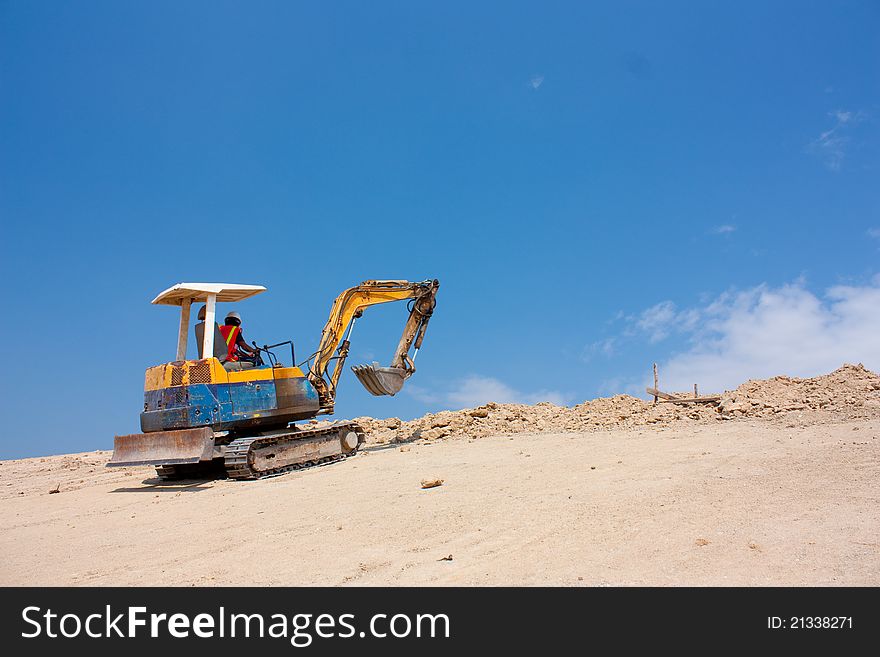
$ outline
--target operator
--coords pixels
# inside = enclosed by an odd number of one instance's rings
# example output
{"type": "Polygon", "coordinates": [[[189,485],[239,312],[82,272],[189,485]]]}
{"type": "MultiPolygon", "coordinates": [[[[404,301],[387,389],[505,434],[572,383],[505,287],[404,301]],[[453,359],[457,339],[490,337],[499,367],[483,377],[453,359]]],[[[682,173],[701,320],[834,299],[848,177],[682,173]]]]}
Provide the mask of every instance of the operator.
{"type": "Polygon", "coordinates": [[[224,326],[220,326],[220,331],[226,343],[227,349],[227,362],[241,361],[256,364],[258,357],[258,352],[253,348],[244,340],[241,327],[241,317],[238,312],[228,312],[224,322],[224,326]]]}

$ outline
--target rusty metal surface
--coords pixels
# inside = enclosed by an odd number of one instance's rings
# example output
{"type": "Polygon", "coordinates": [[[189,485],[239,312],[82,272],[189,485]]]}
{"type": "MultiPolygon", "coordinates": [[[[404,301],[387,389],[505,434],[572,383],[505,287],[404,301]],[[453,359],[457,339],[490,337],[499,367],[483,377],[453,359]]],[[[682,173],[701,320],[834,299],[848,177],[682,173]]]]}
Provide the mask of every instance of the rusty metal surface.
{"type": "Polygon", "coordinates": [[[358,379],[369,392],[376,396],[393,396],[402,389],[405,380],[411,376],[414,370],[394,367],[380,367],[377,362],[370,365],[358,365],[351,368],[358,379]]]}
{"type": "Polygon", "coordinates": [[[254,449],[251,464],[256,471],[264,471],[291,464],[318,460],[323,458],[343,454],[343,449],[337,432],[325,435],[274,444],[262,449],[254,449]]]}
{"type": "Polygon", "coordinates": [[[113,456],[106,466],[155,465],[193,463],[208,461],[213,458],[214,447],[213,430],[209,427],[202,428],[124,435],[115,437],[113,456]]]}
{"type": "Polygon", "coordinates": [[[325,464],[342,459],[354,454],[365,439],[364,430],[352,421],[340,421],[326,427],[311,429],[295,429],[288,432],[259,437],[239,438],[228,445],[225,461],[228,477],[235,479],[254,479],[275,476],[306,467],[325,464]],[[353,448],[348,440],[352,432],[355,439],[353,448]]]}
{"type": "Polygon", "coordinates": [[[275,384],[275,391],[277,407],[290,414],[296,414],[296,419],[313,418],[320,408],[319,396],[313,385],[304,377],[276,379],[275,384]]]}

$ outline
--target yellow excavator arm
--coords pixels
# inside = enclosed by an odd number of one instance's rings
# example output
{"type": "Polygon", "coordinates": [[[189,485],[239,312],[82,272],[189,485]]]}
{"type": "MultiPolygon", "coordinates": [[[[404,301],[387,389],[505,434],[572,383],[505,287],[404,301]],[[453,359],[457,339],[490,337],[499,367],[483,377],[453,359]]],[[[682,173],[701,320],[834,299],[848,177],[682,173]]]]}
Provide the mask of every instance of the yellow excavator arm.
{"type": "Polygon", "coordinates": [[[392,395],[399,391],[405,381],[415,370],[413,359],[421,346],[428,322],[433,312],[439,283],[436,279],[419,282],[411,282],[399,280],[368,280],[343,292],[334,300],[328,320],[323,329],[319,346],[313,357],[309,370],[308,378],[318,392],[322,409],[326,414],[332,412],[337,384],[350,347],[350,338],[355,322],[369,306],[396,301],[411,300],[410,313],[390,366],[384,369],[377,364],[356,366],[352,368],[359,380],[373,395],[392,395]],[[328,373],[330,363],[336,360],[332,373],[328,373]],[[415,344],[413,358],[409,358],[409,350],[415,344]]]}

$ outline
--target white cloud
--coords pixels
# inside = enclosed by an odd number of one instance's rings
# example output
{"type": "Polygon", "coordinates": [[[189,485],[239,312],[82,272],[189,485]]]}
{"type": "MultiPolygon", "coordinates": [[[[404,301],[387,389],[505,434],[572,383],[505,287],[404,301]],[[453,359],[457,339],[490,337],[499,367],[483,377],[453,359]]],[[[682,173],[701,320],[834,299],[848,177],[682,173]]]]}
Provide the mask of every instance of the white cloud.
{"type": "Polygon", "coordinates": [[[601,355],[607,357],[614,355],[616,339],[612,337],[594,342],[586,346],[581,353],[581,358],[584,362],[588,362],[598,355],[601,355]]]}
{"type": "Polygon", "coordinates": [[[409,394],[422,401],[436,404],[441,403],[453,408],[476,407],[488,402],[533,404],[544,401],[548,401],[558,405],[566,405],[571,402],[572,396],[558,391],[545,389],[532,392],[521,392],[494,378],[475,374],[471,374],[454,383],[450,389],[440,392],[428,391],[420,387],[410,386],[405,388],[409,394]]]}
{"type": "Polygon", "coordinates": [[[442,401],[441,396],[427,388],[411,383],[407,382],[404,387],[404,391],[410,396],[424,403],[435,404],[442,401]]]}
{"type": "Polygon", "coordinates": [[[538,89],[543,83],[544,79],[544,75],[536,74],[531,77],[529,82],[533,89],[538,89]]]}
{"type": "Polygon", "coordinates": [[[880,228],[871,228],[867,230],[867,235],[872,238],[876,239],[880,239],[880,228]]]}
{"type": "Polygon", "coordinates": [[[717,234],[721,234],[723,235],[733,233],[736,229],[736,225],[725,224],[719,226],[715,228],[713,232],[717,234]]]}
{"type": "Polygon", "coordinates": [[[649,341],[654,344],[666,338],[672,333],[692,330],[699,318],[699,314],[692,309],[679,311],[674,303],[670,301],[664,301],[643,311],[635,321],[636,328],[649,335],[649,341]]]}
{"type": "Polygon", "coordinates": [[[776,289],[763,285],[744,291],[724,294],[705,306],[688,310],[695,319],[687,330],[692,346],[660,364],[662,387],[669,390],[687,390],[696,382],[703,391],[720,391],[733,388],[751,378],[764,378],[777,375],[812,376],[832,371],[845,362],[860,362],[871,369],[880,370],[880,339],[877,334],[880,323],[880,274],[866,286],[834,286],[819,296],[806,289],[802,280],[776,289]]]}
{"type": "Polygon", "coordinates": [[[850,126],[859,123],[864,117],[864,112],[855,112],[839,109],[828,113],[828,116],[834,119],[834,125],[829,129],[821,133],[818,138],[812,141],[809,146],[810,150],[822,157],[827,167],[834,171],[840,170],[846,154],[846,148],[850,138],[847,132],[850,126]]]}

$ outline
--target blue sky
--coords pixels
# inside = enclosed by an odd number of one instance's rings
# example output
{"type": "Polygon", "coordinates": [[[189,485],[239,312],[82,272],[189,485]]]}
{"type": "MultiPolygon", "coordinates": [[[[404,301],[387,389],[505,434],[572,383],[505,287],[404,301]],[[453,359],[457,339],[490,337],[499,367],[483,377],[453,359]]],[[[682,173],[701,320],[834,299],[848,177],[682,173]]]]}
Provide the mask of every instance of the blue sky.
{"type": "MultiPolygon", "coordinates": [[[[577,402],[594,396],[639,391],[656,360],[668,387],[732,388],[745,378],[778,374],[815,375],[852,359],[880,369],[877,327],[880,317],[880,130],[880,7],[876,2],[804,3],[505,3],[439,3],[20,2],[0,1],[0,219],[2,223],[5,332],[0,459],[111,447],[113,434],[137,431],[144,368],[174,358],[177,318],[173,309],[149,305],[155,293],[179,281],[229,281],[267,285],[269,292],[234,308],[244,315],[246,335],[263,343],[293,338],[303,356],[313,350],[335,294],[365,278],[441,279],[438,307],[417,363],[420,370],[398,398],[372,398],[346,372],[337,403],[339,414],[414,417],[428,411],[498,400],[577,402]]],[[[405,317],[402,303],[371,309],[357,328],[350,363],[390,359],[405,317]]]]}

